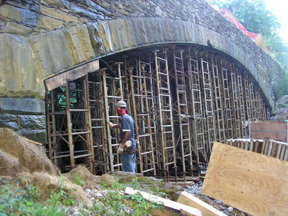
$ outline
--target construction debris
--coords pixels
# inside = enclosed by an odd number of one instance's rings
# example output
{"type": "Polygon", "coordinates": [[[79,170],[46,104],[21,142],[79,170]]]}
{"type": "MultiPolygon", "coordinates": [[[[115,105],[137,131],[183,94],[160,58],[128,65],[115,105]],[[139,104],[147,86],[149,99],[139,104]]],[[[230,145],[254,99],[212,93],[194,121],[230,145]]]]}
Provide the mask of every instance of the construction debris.
{"type": "Polygon", "coordinates": [[[202,215],[201,211],[195,208],[190,207],[186,205],[182,204],[166,199],[159,197],[156,196],[142,191],[132,189],[134,188],[127,187],[125,190],[125,194],[132,195],[139,193],[143,196],[143,198],[151,202],[154,202],[164,206],[165,208],[164,212],[161,211],[153,212],[153,215],[161,216],[164,215],[179,215],[180,213],[184,215],[198,216],[202,216],[202,215]]]}
{"type": "Polygon", "coordinates": [[[191,194],[190,194],[185,191],[181,193],[177,201],[179,203],[187,205],[191,207],[196,208],[202,211],[202,214],[205,216],[225,216],[227,215],[209,205],[191,194]]]}
{"type": "Polygon", "coordinates": [[[256,216],[271,215],[287,215],[288,210],[287,203],[287,172],[288,162],[260,154],[234,147],[219,143],[214,143],[213,149],[208,168],[203,185],[202,192],[207,195],[222,201],[225,203],[256,216]]]}

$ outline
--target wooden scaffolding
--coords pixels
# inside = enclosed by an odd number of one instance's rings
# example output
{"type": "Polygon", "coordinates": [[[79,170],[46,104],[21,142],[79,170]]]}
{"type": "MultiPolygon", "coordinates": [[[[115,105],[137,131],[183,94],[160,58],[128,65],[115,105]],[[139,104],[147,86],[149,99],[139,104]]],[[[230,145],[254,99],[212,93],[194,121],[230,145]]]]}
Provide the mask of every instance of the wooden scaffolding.
{"type": "MultiPolygon", "coordinates": [[[[162,51],[153,51],[151,47],[144,51],[138,50],[133,53],[105,58],[106,62],[105,66],[97,67],[91,63],[76,70],[64,79],[66,75],[62,75],[57,82],[57,76],[49,81],[46,96],[47,129],[50,159],[64,171],[68,171],[79,164],[84,164],[95,174],[102,174],[115,171],[122,170],[121,156],[117,153],[120,139],[119,130],[110,128],[109,123],[119,124],[122,118],[117,114],[116,103],[122,99],[127,103],[128,113],[133,117],[135,124],[135,137],[137,141],[137,171],[143,175],[164,177],[167,181],[171,177],[184,179],[189,176],[197,176],[202,174],[208,163],[214,141],[223,141],[229,139],[249,139],[249,126],[251,122],[262,120],[268,120],[270,115],[270,108],[266,105],[259,88],[246,70],[234,62],[230,62],[219,53],[201,50],[197,46],[166,46],[162,51]],[[86,70],[84,74],[81,69],[86,70]]],[[[284,158],[283,152],[277,149],[279,158],[284,158]]]]}

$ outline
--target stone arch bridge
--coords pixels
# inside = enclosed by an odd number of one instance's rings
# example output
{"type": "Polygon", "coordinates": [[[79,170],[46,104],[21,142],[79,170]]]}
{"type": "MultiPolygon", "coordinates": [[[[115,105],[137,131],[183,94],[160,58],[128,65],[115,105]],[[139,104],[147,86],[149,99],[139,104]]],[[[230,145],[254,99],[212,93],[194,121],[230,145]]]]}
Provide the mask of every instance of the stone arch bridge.
{"type": "Polygon", "coordinates": [[[86,163],[95,174],[121,169],[121,161],[116,153],[118,134],[110,131],[107,122],[119,122],[114,105],[121,97],[128,102],[129,109],[135,120],[137,137],[139,142],[138,155],[138,171],[152,175],[190,175],[198,173],[207,165],[213,142],[235,137],[247,137],[249,121],[268,120],[273,102],[271,84],[279,72],[279,66],[260,48],[219,14],[206,1],[194,0],[179,1],[173,0],[165,1],[123,0],[119,1],[101,0],[76,0],[12,1],[6,0],[0,7],[0,109],[0,127],[9,127],[30,138],[41,141],[45,140],[49,147],[49,157],[65,171],[80,163],[86,163]]]}

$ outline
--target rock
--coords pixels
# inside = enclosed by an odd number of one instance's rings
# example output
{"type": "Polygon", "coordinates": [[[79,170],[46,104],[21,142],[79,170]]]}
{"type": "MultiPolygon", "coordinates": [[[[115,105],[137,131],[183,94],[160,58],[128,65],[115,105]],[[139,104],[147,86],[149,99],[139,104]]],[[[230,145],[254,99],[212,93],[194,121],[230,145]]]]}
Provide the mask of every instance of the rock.
{"type": "Polygon", "coordinates": [[[99,16],[101,15],[96,14],[84,9],[84,8],[77,6],[79,5],[73,4],[70,9],[70,13],[71,12],[80,16],[86,17],[92,20],[95,20],[103,18],[103,16],[99,16]]]}
{"type": "Polygon", "coordinates": [[[17,121],[17,116],[12,114],[0,114],[0,123],[3,122],[17,121]]]}
{"type": "MultiPolygon", "coordinates": [[[[43,88],[42,75],[39,71],[39,69],[35,60],[35,55],[32,51],[31,47],[27,38],[20,36],[8,34],[0,34],[0,51],[0,88],[1,96],[12,97],[18,97],[22,98],[27,97],[38,97],[42,94],[44,99],[45,88],[43,88]],[[4,65],[4,59],[7,59],[4,65]]],[[[26,106],[23,102],[21,105],[24,107],[26,106]]]]}
{"type": "Polygon", "coordinates": [[[36,19],[37,21],[38,14],[35,13],[31,11],[24,9],[22,9],[5,4],[6,5],[1,6],[0,9],[0,15],[6,18],[22,23],[33,26],[36,26],[37,24],[36,19]]]}
{"type": "Polygon", "coordinates": [[[26,35],[30,34],[33,30],[33,29],[17,23],[13,22],[7,22],[6,27],[5,25],[5,30],[3,30],[7,33],[15,34],[26,35]]]}
{"type": "Polygon", "coordinates": [[[32,140],[42,143],[46,143],[47,141],[47,136],[46,131],[45,129],[41,130],[39,130],[27,129],[23,128],[19,130],[18,129],[17,133],[24,136],[25,137],[32,140]]]}
{"type": "Polygon", "coordinates": [[[277,116],[272,116],[271,118],[270,116],[270,121],[279,121],[277,116]]]}
{"type": "Polygon", "coordinates": [[[220,204],[224,203],[220,200],[219,199],[216,203],[220,205],[220,204]]]}
{"type": "Polygon", "coordinates": [[[42,3],[45,2],[49,5],[56,6],[62,8],[64,8],[69,9],[70,5],[70,2],[67,0],[41,0],[42,3]]]}
{"type": "Polygon", "coordinates": [[[46,116],[42,115],[19,115],[18,117],[21,127],[25,128],[42,129],[46,129],[46,116]]]}
{"type": "MultiPolygon", "coordinates": [[[[42,100],[30,98],[0,98],[0,110],[4,111],[21,113],[22,112],[27,113],[40,114],[45,114],[45,102],[42,100]]],[[[1,116],[0,114],[0,120],[1,122],[1,117],[4,121],[4,118],[8,118],[13,121],[17,119],[14,118],[17,118],[16,115],[4,114],[1,116]]],[[[42,116],[45,117],[44,115],[42,116]]]]}
{"type": "Polygon", "coordinates": [[[228,208],[228,212],[233,212],[234,208],[233,210],[233,207],[229,206],[228,208]]]}
{"type": "Polygon", "coordinates": [[[90,193],[92,190],[88,188],[87,187],[84,191],[87,193],[90,193]]]}
{"type": "Polygon", "coordinates": [[[60,10],[54,9],[56,8],[51,8],[44,6],[40,6],[40,10],[42,14],[61,20],[65,22],[74,22],[79,23],[79,19],[76,17],[60,10]]]}
{"type": "Polygon", "coordinates": [[[96,193],[95,195],[96,199],[99,199],[103,197],[104,196],[100,193],[96,193]]]}
{"type": "Polygon", "coordinates": [[[162,16],[162,11],[160,7],[158,5],[155,9],[155,14],[159,16],[162,16]]]}
{"type": "Polygon", "coordinates": [[[41,15],[39,19],[37,21],[38,26],[37,27],[41,29],[41,28],[45,30],[52,30],[60,28],[63,26],[63,21],[58,20],[50,17],[41,15]]]}
{"type": "Polygon", "coordinates": [[[223,206],[220,206],[220,209],[223,211],[227,209],[223,206]]]}
{"type": "Polygon", "coordinates": [[[0,127],[6,127],[14,130],[18,130],[19,129],[19,125],[15,122],[4,122],[0,121],[0,127]]]}

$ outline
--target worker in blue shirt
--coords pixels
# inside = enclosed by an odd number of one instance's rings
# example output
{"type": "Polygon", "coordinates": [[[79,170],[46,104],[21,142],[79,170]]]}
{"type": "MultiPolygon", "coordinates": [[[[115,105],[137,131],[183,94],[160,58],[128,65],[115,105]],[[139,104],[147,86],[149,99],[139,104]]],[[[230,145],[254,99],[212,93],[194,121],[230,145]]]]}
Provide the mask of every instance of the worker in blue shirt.
{"type": "Polygon", "coordinates": [[[127,104],[122,100],[121,100],[116,103],[117,111],[118,115],[121,116],[121,120],[120,124],[115,124],[109,123],[111,129],[118,128],[120,128],[120,136],[121,140],[119,144],[118,154],[119,153],[121,153],[123,171],[127,172],[131,172],[135,173],[135,169],[136,149],[136,141],[134,138],[134,121],[132,117],[126,113],[127,109],[127,104]]]}

